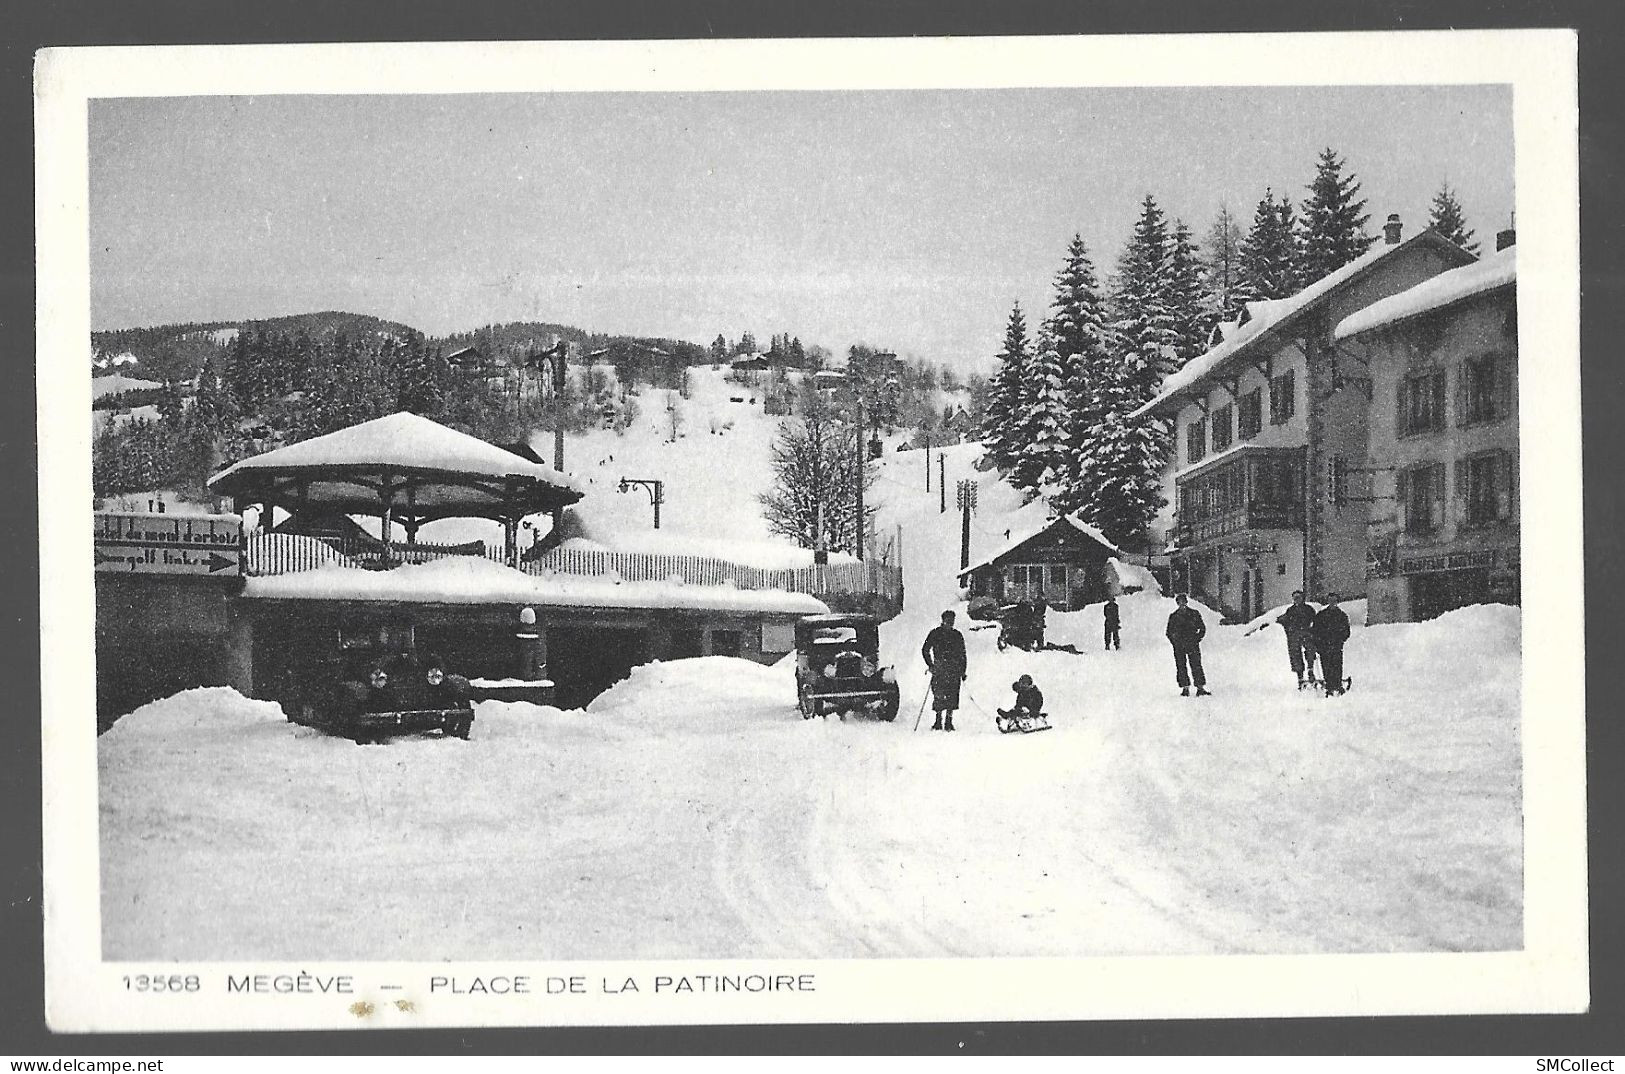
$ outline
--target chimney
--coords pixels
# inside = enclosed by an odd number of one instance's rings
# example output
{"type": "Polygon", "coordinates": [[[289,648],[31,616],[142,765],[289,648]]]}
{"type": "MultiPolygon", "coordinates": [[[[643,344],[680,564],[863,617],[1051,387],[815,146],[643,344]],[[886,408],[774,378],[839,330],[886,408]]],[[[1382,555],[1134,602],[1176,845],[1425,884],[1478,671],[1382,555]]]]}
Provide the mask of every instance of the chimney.
{"type": "Polygon", "coordinates": [[[1496,240],[1496,252],[1502,251],[1516,243],[1515,217],[1509,221],[1508,228],[1497,233],[1496,240]]]}
{"type": "Polygon", "coordinates": [[[1383,227],[1384,240],[1387,245],[1396,245],[1400,242],[1402,226],[1399,214],[1390,213],[1383,227]]]}

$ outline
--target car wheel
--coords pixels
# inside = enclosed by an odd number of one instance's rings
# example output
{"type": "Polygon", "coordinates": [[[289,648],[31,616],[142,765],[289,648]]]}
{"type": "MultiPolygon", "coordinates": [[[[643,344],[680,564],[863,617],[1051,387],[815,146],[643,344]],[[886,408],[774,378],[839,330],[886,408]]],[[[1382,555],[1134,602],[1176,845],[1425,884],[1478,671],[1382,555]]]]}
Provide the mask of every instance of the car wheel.
{"type": "Polygon", "coordinates": [[[799,692],[799,709],[804,719],[811,719],[818,715],[818,705],[812,694],[810,687],[802,685],[799,692]]]}
{"type": "Polygon", "coordinates": [[[878,715],[881,720],[890,722],[895,720],[900,706],[900,696],[895,691],[886,698],[878,715]]]}

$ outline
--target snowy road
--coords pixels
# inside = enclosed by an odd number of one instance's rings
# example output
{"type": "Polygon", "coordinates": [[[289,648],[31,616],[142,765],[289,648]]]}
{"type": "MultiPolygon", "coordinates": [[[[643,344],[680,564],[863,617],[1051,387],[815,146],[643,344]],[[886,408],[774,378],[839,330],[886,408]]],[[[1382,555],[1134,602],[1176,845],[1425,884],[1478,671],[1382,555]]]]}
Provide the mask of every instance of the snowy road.
{"type": "MultiPolygon", "coordinates": [[[[1127,600],[1122,654],[994,653],[989,634],[973,632],[970,695],[987,708],[1024,668],[1049,692],[1056,731],[1003,736],[969,703],[954,735],[911,730],[921,678],[905,668],[905,712],[895,724],[797,718],[788,670],[717,658],[649,666],[583,712],[484,704],[471,742],[421,740],[365,749],[285,724],[276,708],[217,689],[183,694],[125,717],[101,740],[103,931],[106,958],[492,958],[1062,956],[1096,954],[1511,949],[1521,944],[1521,832],[1515,676],[1516,611],[1474,608],[1432,624],[1357,631],[1350,657],[1393,669],[1399,685],[1329,702],[1283,687],[1279,638],[1220,631],[1211,645],[1216,697],[1184,700],[1166,682],[1165,653],[1152,643],[1162,598],[1127,600]],[[1438,691],[1423,689],[1415,632],[1471,632],[1504,660],[1458,662],[1438,691]]],[[[1053,631],[1082,640],[1093,627],[1088,612],[1052,619],[1053,631]]]]}

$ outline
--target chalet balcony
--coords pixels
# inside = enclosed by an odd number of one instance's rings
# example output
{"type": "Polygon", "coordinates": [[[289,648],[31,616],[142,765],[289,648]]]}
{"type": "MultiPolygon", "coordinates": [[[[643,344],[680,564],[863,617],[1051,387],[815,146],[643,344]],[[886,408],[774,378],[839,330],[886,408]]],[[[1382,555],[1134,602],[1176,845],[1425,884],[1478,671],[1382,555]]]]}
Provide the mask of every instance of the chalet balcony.
{"type": "Polygon", "coordinates": [[[1189,547],[1248,530],[1301,530],[1305,524],[1305,469],[1302,448],[1256,448],[1246,446],[1176,478],[1178,508],[1171,536],[1178,547],[1189,547]]]}
{"type": "Polygon", "coordinates": [[[1250,530],[1301,530],[1304,525],[1304,509],[1301,503],[1287,505],[1258,503],[1187,521],[1184,516],[1176,516],[1176,525],[1170,532],[1174,543],[1181,548],[1203,543],[1238,532],[1250,530]]]}

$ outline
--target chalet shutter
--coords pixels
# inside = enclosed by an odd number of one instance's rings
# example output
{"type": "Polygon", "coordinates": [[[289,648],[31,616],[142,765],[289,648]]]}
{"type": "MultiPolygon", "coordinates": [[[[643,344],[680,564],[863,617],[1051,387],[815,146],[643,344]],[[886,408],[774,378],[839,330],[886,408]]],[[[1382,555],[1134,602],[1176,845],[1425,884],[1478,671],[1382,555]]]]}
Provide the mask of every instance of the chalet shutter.
{"type": "Polygon", "coordinates": [[[1402,375],[1396,382],[1396,417],[1395,432],[1397,436],[1404,436],[1408,432],[1407,413],[1408,379],[1402,375]]]}
{"type": "Polygon", "coordinates": [[[1454,395],[1455,415],[1454,425],[1461,426],[1469,423],[1471,412],[1470,376],[1471,365],[1470,361],[1464,360],[1456,364],[1456,382],[1454,395]]]}
{"type": "Polygon", "coordinates": [[[1411,480],[1411,471],[1400,469],[1396,475],[1396,497],[1398,509],[1398,515],[1401,529],[1408,532],[1412,529],[1410,488],[1411,480]]]}
{"type": "Polygon", "coordinates": [[[1513,506],[1512,494],[1514,459],[1510,452],[1498,451],[1495,457],[1495,517],[1502,521],[1510,520],[1513,516],[1513,506]]]}
{"type": "Polygon", "coordinates": [[[1504,419],[1511,414],[1511,384],[1515,371],[1515,361],[1506,356],[1497,356],[1492,363],[1495,379],[1493,396],[1495,409],[1495,418],[1504,419]]]}
{"type": "Polygon", "coordinates": [[[1436,530],[1442,526],[1445,519],[1446,471],[1445,465],[1441,463],[1430,467],[1431,486],[1430,529],[1436,530]]]}
{"type": "Polygon", "coordinates": [[[1470,461],[1466,459],[1457,459],[1454,463],[1454,494],[1452,498],[1454,505],[1454,518],[1457,525],[1467,523],[1470,519],[1470,461]]]}

